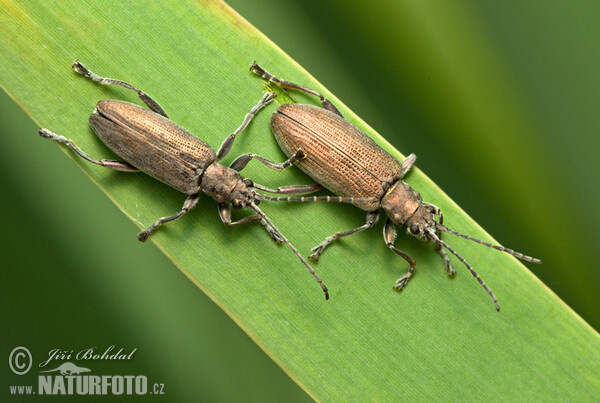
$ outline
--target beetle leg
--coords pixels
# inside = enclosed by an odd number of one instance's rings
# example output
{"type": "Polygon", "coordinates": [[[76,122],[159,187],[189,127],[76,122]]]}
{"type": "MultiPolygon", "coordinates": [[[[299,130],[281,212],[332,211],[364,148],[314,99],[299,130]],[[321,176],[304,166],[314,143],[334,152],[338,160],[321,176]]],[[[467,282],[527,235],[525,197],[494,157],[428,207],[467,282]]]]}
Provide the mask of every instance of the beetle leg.
{"type": "MultiPolygon", "coordinates": [[[[435,245],[435,250],[439,253],[443,260],[446,273],[449,277],[454,276],[456,272],[452,265],[446,250],[442,248],[442,245],[436,242],[435,245]]],[[[430,203],[423,203],[428,206],[429,206],[433,213],[434,214],[439,216],[439,224],[443,226],[443,215],[440,209],[436,206],[430,203]]],[[[436,231],[436,235],[441,239],[441,232],[438,228],[436,231]]]]}
{"type": "Polygon", "coordinates": [[[219,214],[221,219],[223,223],[229,226],[236,226],[259,220],[261,221],[261,223],[275,242],[281,245],[282,240],[277,231],[273,229],[271,225],[262,219],[258,214],[254,214],[243,218],[237,221],[231,221],[231,207],[228,203],[220,202],[218,208],[219,206],[219,214]]]}
{"type": "Polygon", "coordinates": [[[282,187],[279,187],[276,189],[269,188],[259,184],[254,183],[253,186],[254,188],[270,193],[280,194],[295,195],[303,195],[313,193],[324,188],[321,184],[302,185],[294,185],[282,187]]]}
{"type": "Polygon", "coordinates": [[[174,220],[180,217],[186,213],[194,207],[197,203],[200,197],[199,193],[197,193],[192,195],[188,196],[184,203],[181,211],[171,216],[161,218],[145,230],[138,233],[138,238],[141,242],[145,242],[148,238],[157,228],[163,224],[174,220]]]}
{"type": "Polygon", "coordinates": [[[412,152],[402,163],[402,175],[401,173],[400,179],[406,175],[410,170],[414,164],[416,160],[416,155],[412,152]]]}
{"type": "Polygon", "coordinates": [[[96,81],[104,85],[118,85],[137,92],[140,99],[153,111],[163,116],[168,118],[168,116],[164,110],[155,100],[145,93],[132,85],[123,81],[114,79],[101,77],[89,70],[82,64],[78,61],[75,61],[72,66],[73,70],[78,73],[94,81],[96,81]]]}
{"type": "Polygon", "coordinates": [[[416,261],[411,257],[402,251],[398,249],[393,245],[396,239],[397,235],[395,226],[392,221],[388,218],[383,231],[384,239],[388,247],[408,262],[410,266],[408,272],[396,281],[396,283],[393,288],[397,290],[402,290],[406,285],[408,281],[411,277],[414,271],[414,267],[416,266],[416,261]]]}
{"type": "Polygon", "coordinates": [[[323,95],[316,91],[311,89],[288,81],[282,80],[276,77],[269,73],[261,67],[255,62],[253,62],[250,69],[253,73],[258,75],[267,80],[274,83],[282,88],[295,89],[309,94],[314,95],[320,98],[322,106],[326,109],[330,111],[335,113],[341,117],[343,117],[339,110],[334,106],[332,102],[325,98],[323,95]]]}
{"type": "Polygon", "coordinates": [[[217,153],[217,161],[219,161],[227,155],[231,149],[236,136],[249,125],[249,124],[259,111],[267,105],[272,102],[276,95],[274,92],[267,92],[261,99],[258,104],[254,106],[250,112],[245,116],[244,120],[240,126],[231,134],[224,140],[219,149],[217,153]]]}
{"type": "Polygon", "coordinates": [[[300,148],[292,157],[282,163],[276,163],[268,160],[258,155],[254,154],[244,154],[235,159],[229,167],[239,172],[251,161],[249,160],[255,159],[259,161],[268,167],[275,170],[280,171],[291,166],[296,162],[305,158],[306,154],[300,148]]]}
{"type": "Polygon", "coordinates": [[[309,256],[310,259],[317,260],[327,246],[336,240],[340,238],[345,237],[364,230],[372,227],[377,222],[379,215],[379,211],[375,211],[367,213],[366,223],[360,227],[348,231],[342,232],[338,232],[331,236],[327,238],[320,244],[315,247],[310,251],[313,252],[309,256]]]}
{"type": "Polygon", "coordinates": [[[41,128],[39,131],[40,136],[66,145],[79,156],[91,163],[118,171],[131,172],[139,172],[139,170],[130,164],[124,161],[109,160],[103,159],[98,161],[91,157],[76,146],[73,141],[46,129],[41,128]]]}

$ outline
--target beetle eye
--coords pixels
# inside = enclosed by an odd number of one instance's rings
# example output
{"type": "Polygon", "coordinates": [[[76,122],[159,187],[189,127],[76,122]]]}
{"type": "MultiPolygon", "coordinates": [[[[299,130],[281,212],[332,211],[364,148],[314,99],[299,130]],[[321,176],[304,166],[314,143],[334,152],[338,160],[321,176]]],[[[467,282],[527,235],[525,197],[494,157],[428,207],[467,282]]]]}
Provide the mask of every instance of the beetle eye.
{"type": "Polygon", "coordinates": [[[253,186],[253,182],[249,179],[244,179],[243,182],[244,182],[246,186],[251,187],[253,186]]]}
{"type": "Polygon", "coordinates": [[[415,235],[419,233],[420,231],[419,227],[418,226],[413,224],[414,225],[411,225],[409,229],[411,233],[415,235]]]}

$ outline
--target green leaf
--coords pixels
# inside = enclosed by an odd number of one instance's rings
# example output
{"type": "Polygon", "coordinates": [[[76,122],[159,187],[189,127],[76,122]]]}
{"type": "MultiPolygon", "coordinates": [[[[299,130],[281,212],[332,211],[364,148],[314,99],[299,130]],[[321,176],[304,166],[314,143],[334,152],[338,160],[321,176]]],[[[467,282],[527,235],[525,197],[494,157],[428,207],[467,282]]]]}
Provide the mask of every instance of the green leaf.
{"type": "MultiPolygon", "coordinates": [[[[220,222],[215,202],[205,197],[194,211],[158,230],[151,239],[184,273],[232,317],[266,353],[312,396],[320,400],[389,400],[444,397],[450,399],[478,396],[525,400],[567,397],[572,400],[591,400],[600,393],[600,341],[596,333],[514,258],[468,241],[445,237],[476,269],[497,295],[503,311],[496,313],[488,296],[458,261],[454,260],[458,275],[452,281],[445,278],[441,261],[431,246],[401,234],[395,245],[419,261],[415,275],[403,293],[393,292],[392,285],[407,269],[404,261],[388,250],[381,238],[381,223],[373,230],[350,237],[329,248],[314,267],[329,288],[332,300],[325,302],[318,286],[286,246],[276,246],[259,225],[229,228],[220,222]]],[[[264,83],[247,71],[253,59],[278,76],[324,92],[348,118],[400,160],[402,156],[276,46],[222,3],[174,1],[83,5],[79,3],[5,2],[0,15],[3,62],[0,66],[0,84],[38,124],[74,140],[87,153],[98,158],[115,157],[90,130],[87,119],[98,99],[113,98],[140,103],[132,91],[95,84],[71,71],[70,66],[76,58],[98,74],[127,81],[153,96],[174,120],[217,149],[264,92],[264,83]]],[[[115,173],[87,163],[65,151],[82,170],[142,229],[158,218],[178,211],[185,196],[142,174],[115,173]]],[[[365,213],[351,206],[326,204],[294,205],[263,203],[263,210],[304,255],[328,235],[362,225],[365,213]]],[[[448,227],[491,242],[491,238],[422,173],[415,169],[406,179],[424,198],[442,208],[448,227]]],[[[225,163],[248,151],[279,162],[285,159],[268,130],[269,112],[264,112],[239,137],[225,163]]],[[[279,173],[253,162],[242,173],[257,182],[271,187],[311,182],[295,168],[279,173]]],[[[316,99],[293,93],[295,100],[316,104],[316,99]]],[[[40,138],[39,147],[56,147],[40,138]]]]}

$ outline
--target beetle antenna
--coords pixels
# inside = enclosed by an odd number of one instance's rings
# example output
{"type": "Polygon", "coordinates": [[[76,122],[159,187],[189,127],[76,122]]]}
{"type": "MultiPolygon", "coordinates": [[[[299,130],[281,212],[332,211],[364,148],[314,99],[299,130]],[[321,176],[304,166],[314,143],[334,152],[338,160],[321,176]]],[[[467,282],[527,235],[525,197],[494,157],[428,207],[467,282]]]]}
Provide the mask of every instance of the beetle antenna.
{"type": "Polygon", "coordinates": [[[450,229],[442,224],[437,223],[436,228],[442,231],[447,232],[452,234],[475,242],[489,247],[497,250],[505,252],[518,258],[525,261],[538,264],[543,263],[540,259],[529,256],[513,250],[508,248],[486,242],[458,232],[450,229]]]}
{"type": "Polygon", "coordinates": [[[340,203],[366,203],[378,200],[376,198],[355,198],[351,197],[329,196],[320,196],[298,197],[281,197],[269,196],[257,193],[256,194],[256,199],[263,201],[288,202],[316,202],[320,201],[340,203]]]}
{"type": "Polygon", "coordinates": [[[329,298],[328,289],[312,267],[308,263],[299,253],[298,251],[280,231],[255,203],[250,203],[249,205],[269,226],[283,241],[286,244],[305,266],[312,275],[320,285],[325,295],[326,300],[330,299],[329,298]]]}
{"type": "Polygon", "coordinates": [[[497,311],[499,312],[500,308],[496,297],[489,287],[485,283],[479,276],[477,273],[467,261],[442,240],[432,231],[428,232],[428,234],[434,241],[445,248],[459,259],[467,268],[479,283],[485,290],[489,295],[493,302],[497,311]]]}

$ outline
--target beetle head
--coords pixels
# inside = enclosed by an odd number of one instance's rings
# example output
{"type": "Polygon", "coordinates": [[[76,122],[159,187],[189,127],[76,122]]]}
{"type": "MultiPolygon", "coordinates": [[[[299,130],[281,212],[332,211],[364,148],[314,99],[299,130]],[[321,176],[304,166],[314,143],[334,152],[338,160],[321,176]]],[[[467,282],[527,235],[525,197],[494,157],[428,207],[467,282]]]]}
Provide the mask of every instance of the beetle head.
{"type": "Polygon", "coordinates": [[[424,240],[430,240],[431,238],[430,234],[435,233],[437,226],[435,219],[436,212],[429,204],[420,204],[412,216],[408,219],[407,219],[403,225],[407,227],[407,232],[419,239],[424,240]]]}
{"type": "Polygon", "coordinates": [[[410,234],[420,239],[430,239],[428,234],[436,229],[435,214],[435,210],[429,204],[423,203],[421,195],[406,183],[402,181],[397,181],[388,191],[382,199],[381,206],[385,211],[388,216],[395,224],[405,226],[410,234]]]}
{"type": "Polygon", "coordinates": [[[244,179],[240,178],[236,181],[236,185],[229,197],[231,204],[234,209],[240,209],[249,205],[254,202],[254,203],[258,204],[259,200],[255,200],[256,194],[253,188],[253,183],[248,179],[244,179]]]}

